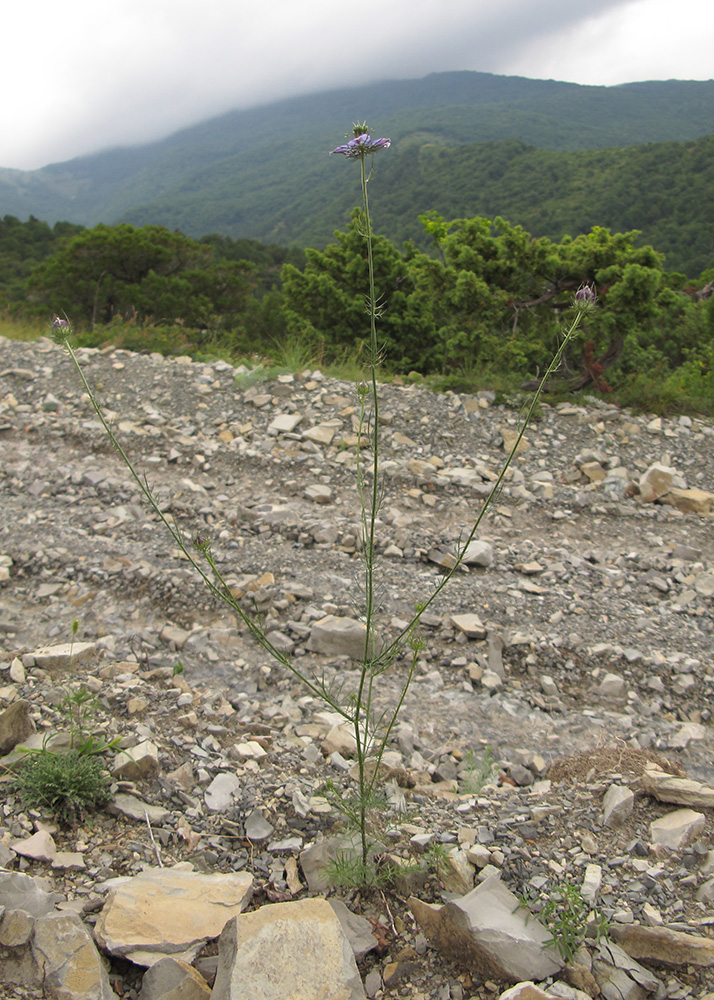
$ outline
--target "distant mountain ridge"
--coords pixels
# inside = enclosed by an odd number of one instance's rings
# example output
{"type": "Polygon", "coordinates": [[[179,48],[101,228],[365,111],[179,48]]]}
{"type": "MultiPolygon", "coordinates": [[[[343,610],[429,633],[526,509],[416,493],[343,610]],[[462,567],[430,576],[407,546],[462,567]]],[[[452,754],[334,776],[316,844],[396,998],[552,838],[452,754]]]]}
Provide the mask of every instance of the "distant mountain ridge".
{"type": "MultiPolygon", "coordinates": [[[[492,144],[494,164],[503,163],[502,150],[515,140],[537,150],[569,152],[690,141],[714,133],[714,81],[665,81],[598,87],[463,71],[433,74],[422,79],[393,81],[287,99],[252,109],[230,112],[147,145],[109,150],[29,172],[0,169],[0,215],[35,216],[51,223],[61,219],[86,225],[124,221],[162,224],[193,236],[214,232],[287,244],[318,245],[327,241],[357,200],[354,169],[325,155],[355,120],[365,119],[394,142],[389,154],[374,163],[399,202],[399,215],[414,222],[418,214],[437,206],[420,201],[408,173],[410,163],[443,149],[443,201],[457,205],[450,187],[450,150],[459,156],[462,188],[469,172],[462,162],[468,145],[482,162],[484,143],[492,144]]],[[[385,233],[403,236],[410,226],[391,222],[385,233]]],[[[464,212],[468,213],[474,197],[464,188],[464,212]]],[[[435,198],[432,182],[423,197],[435,198]]]]}

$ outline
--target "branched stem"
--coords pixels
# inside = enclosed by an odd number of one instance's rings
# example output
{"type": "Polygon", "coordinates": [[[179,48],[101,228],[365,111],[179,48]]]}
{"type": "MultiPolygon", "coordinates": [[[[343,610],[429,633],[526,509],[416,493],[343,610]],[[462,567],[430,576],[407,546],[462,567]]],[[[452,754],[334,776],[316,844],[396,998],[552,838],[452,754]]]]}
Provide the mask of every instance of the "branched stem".
{"type": "MultiPolygon", "coordinates": [[[[368,195],[367,157],[391,144],[389,139],[372,140],[366,126],[355,126],[354,137],[346,144],[332,151],[360,161],[363,214],[369,282],[367,301],[370,325],[367,381],[358,384],[359,414],[356,472],[361,516],[365,633],[355,693],[345,699],[323,679],[316,679],[294,665],[290,657],[277,649],[266,635],[260,621],[243,608],[215,563],[208,540],[196,538],[189,547],[174,519],[163,512],[145,478],[140,476],[117,438],[85,376],[75,352],[66,338],[65,344],[100,423],[152,510],[213,596],[233,610],[262,649],[297,678],[310,692],[337,712],[353,728],[358,770],[357,807],[339,796],[344,813],[357,822],[361,844],[361,871],[366,882],[370,881],[369,826],[380,765],[413,679],[422,642],[416,634],[423,613],[439,596],[463,562],[467,550],[499,492],[549,377],[558,368],[568,345],[579,328],[586,312],[594,303],[594,293],[586,286],[575,295],[576,313],[531,402],[514,443],[489,494],[464,540],[458,542],[453,564],[417,608],[411,619],[391,642],[381,648],[377,637],[376,536],[380,496],[380,435],[377,369],[380,359],[377,335],[379,308],[375,285],[373,238],[368,195]],[[375,680],[394,663],[408,645],[411,649],[409,665],[399,687],[396,704],[378,714],[374,713],[375,680]],[[363,430],[365,439],[370,444],[371,483],[363,463],[363,430]]],[[[70,323],[56,319],[55,327],[68,327],[70,323]]]]}

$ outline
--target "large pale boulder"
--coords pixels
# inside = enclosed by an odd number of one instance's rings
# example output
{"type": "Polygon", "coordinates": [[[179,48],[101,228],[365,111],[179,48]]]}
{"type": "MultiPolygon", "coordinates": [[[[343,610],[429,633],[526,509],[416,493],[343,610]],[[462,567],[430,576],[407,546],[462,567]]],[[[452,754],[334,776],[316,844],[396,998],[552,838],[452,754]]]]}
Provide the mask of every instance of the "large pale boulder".
{"type": "Polygon", "coordinates": [[[204,874],[175,868],[147,869],[112,890],[95,926],[95,939],[100,946],[113,955],[127,958],[138,965],[151,966],[167,954],[190,963],[208,941],[219,936],[227,920],[245,909],[252,895],[252,877],[246,873],[204,874]]]}
{"type": "Polygon", "coordinates": [[[325,899],[312,898],[304,900],[266,905],[255,911],[230,918],[219,939],[218,969],[211,1000],[314,1000],[366,1000],[352,948],[332,907],[325,899]]]}
{"type": "Polygon", "coordinates": [[[650,837],[653,843],[672,850],[677,850],[685,846],[697,837],[705,828],[706,820],[704,815],[688,808],[682,808],[666,814],[650,823],[650,837]]]}
{"type": "Polygon", "coordinates": [[[692,488],[684,489],[673,487],[666,496],[667,501],[684,513],[710,514],[714,508],[714,493],[708,492],[698,488],[692,488]]]}
{"type": "Polygon", "coordinates": [[[59,894],[52,892],[49,881],[42,878],[35,878],[19,872],[1,871],[0,876],[0,907],[7,911],[18,910],[24,911],[32,916],[40,916],[54,911],[56,902],[64,898],[59,894]]]}
{"type": "Polygon", "coordinates": [[[42,647],[33,651],[32,656],[36,666],[49,671],[57,670],[81,663],[85,663],[96,656],[97,648],[94,642],[74,642],[42,647]]]}
{"type": "Polygon", "coordinates": [[[42,995],[57,1000],[117,1000],[110,986],[106,967],[86,927],[76,914],[53,912],[35,916],[24,910],[5,911],[0,918],[0,949],[2,953],[0,964],[0,995],[5,996],[3,985],[19,985],[42,991],[42,995]]]}

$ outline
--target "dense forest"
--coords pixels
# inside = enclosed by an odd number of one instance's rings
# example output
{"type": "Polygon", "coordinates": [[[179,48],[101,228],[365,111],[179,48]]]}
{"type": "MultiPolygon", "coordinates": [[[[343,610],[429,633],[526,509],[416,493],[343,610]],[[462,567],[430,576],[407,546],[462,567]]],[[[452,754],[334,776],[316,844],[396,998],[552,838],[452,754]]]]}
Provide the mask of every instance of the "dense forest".
{"type": "MultiPolygon", "coordinates": [[[[596,291],[597,303],[583,334],[548,387],[551,393],[595,392],[650,409],[714,411],[714,265],[692,278],[665,269],[663,254],[640,242],[637,232],[615,233],[603,226],[555,241],[497,217],[446,218],[434,209],[419,219],[426,251],[411,241],[399,247],[381,233],[374,240],[375,281],[380,304],[379,336],[384,349],[383,375],[431,377],[437,387],[469,390],[480,384],[512,389],[528,385],[549,362],[575,291],[585,283],[596,291]]],[[[111,343],[133,349],[236,358],[290,358],[301,364],[358,363],[367,329],[364,299],[367,275],[363,219],[355,209],[348,226],[325,249],[298,250],[213,234],[197,240],[159,226],[103,225],[87,228],[5,217],[0,223],[0,305],[9,323],[33,322],[47,329],[54,313],[68,318],[81,344],[111,343]]]]}
{"type": "Polygon", "coordinates": [[[535,236],[560,241],[566,234],[575,237],[600,224],[618,232],[640,231],[639,245],[652,245],[665,255],[666,267],[694,278],[709,265],[714,227],[714,186],[707,182],[714,144],[714,81],[664,81],[600,87],[469,72],[454,72],[298,97],[243,111],[234,111],[142,146],[114,149],[29,171],[0,170],[0,215],[33,216],[49,223],[161,225],[199,240],[206,233],[287,246],[326,247],[336,226],[347,227],[354,200],[354,178],[326,155],[358,114],[392,139],[390,157],[379,163],[373,203],[378,231],[398,244],[410,239],[424,251],[429,246],[417,217],[434,209],[446,218],[501,217],[518,222],[535,236]]]}

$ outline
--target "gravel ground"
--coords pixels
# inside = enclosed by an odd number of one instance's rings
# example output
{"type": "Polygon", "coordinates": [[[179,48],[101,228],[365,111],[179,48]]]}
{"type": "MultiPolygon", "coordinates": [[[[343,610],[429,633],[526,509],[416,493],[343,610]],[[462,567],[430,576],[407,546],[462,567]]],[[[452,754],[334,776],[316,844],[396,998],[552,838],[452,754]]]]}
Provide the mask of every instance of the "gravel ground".
{"type": "MultiPolygon", "coordinates": [[[[674,470],[674,488],[714,492],[714,428],[700,419],[654,420],[592,399],[586,406],[544,407],[477,537],[490,546],[490,562],[460,570],[424,616],[425,644],[392,748],[396,773],[409,809],[407,819],[390,816],[391,850],[407,854],[413,826],[455,846],[472,830],[512,888],[540,907],[558,878],[580,879],[589,862],[604,868],[603,910],[613,922],[642,921],[645,902],[657,908],[665,924],[711,936],[712,907],[696,900],[713,831],[710,811],[703,834],[683,851],[653,855],[648,824],[671,808],[641,793],[631,819],[615,831],[601,826],[602,795],[619,780],[636,790],[646,755],[663,756],[691,777],[714,785],[711,724],[714,549],[711,514],[682,512],[667,494],[649,503],[642,483],[653,463],[674,470]],[[489,746],[495,761],[494,782],[477,794],[456,796],[489,746]],[[484,638],[469,638],[457,616],[478,615],[484,638]],[[632,863],[642,856],[661,873],[648,881],[632,863]],[[547,786],[519,783],[543,780],[551,763],[565,760],[547,786]]],[[[72,673],[99,696],[97,725],[131,743],[148,731],[159,747],[161,772],[137,786],[142,797],[170,808],[159,843],[163,863],[189,859],[203,871],[251,866],[261,887],[258,902],[285,892],[285,855],[246,840],[245,817],[260,807],[280,840],[295,836],[304,844],[335,826],[335,811],[295,811],[294,790],[314,797],[328,777],[347,782],[322,753],[321,705],[253,643],[242,624],[212,599],[145,504],[90,409],[67,355],[48,340],[29,344],[0,340],[0,568],[0,687],[0,698],[27,697],[38,729],[61,728],[57,705],[62,679],[38,666],[32,655],[40,646],[67,641],[72,620],[81,622],[77,640],[94,643],[94,659],[72,673]],[[205,781],[225,766],[237,738],[258,738],[269,752],[263,764],[246,770],[241,796],[226,813],[212,814],[201,805],[205,781]],[[177,698],[191,692],[197,723],[189,730],[178,722],[177,698]],[[188,807],[198,842],[191,850],[178,821],[188,807]],[[189,760],[194,784],[182,790],[174,773],[189,760]],[[24,664],[21,681],[8,674],[16,660],[24,664]],[[132,712],[131,696],[149,704],[132,712]]],[[[217,564],[235,591],[245,592],[300,665],[349,686],[356,674],[347,659],[310,650],[310,629],[323,615],[356,616],[359,611],[359,510],[355,496],[354,443],[357,400],[352,385],[311,373],[261,383],[223,363],[207,365],[107,349],[80,352],[85,372],[137,467],[186,534],[210,535],[217,564]]],[[[517,411],[494,403],[492,394],[436,396],[418,386],[387,385],[379,389],[385,493],[379,517],[380,635],[394,638],[415,606],[440,580],[449,551],[468,533],[519,419],[517,411]]],[[[351,893],[347,901],[388,928],[388,950],[367,960],[363,971],[380,970],[385,996],[486,998],[499,986],[477,981],[427,947],[398,894],[363,898],[351,893]]],[[[89,826],[56,835],[65,851],[85,842],[87,871],[52,874],[69,898],[157,860],[146,826],[102,812],[89,826]]],[[[702,971],[679,969],[665,973],[669,997],[704,996],[708,984],[702,971]]],[[[5,842],[32,830],[34,819],[10,796],[4,809],[5,842]]],[[[405,666],[401,661],[380,678],[379,705],[393,704],[405,666]]],[[[137,996],[138,981],[132,969],[115,969],[114,989],[123,997],[137,996]]],[[[443,880],[431,874],[419,895],[442,900],[443,880]]],[[[20,867],[40,875],[43,865],[22,860],[20,867]]]]}

